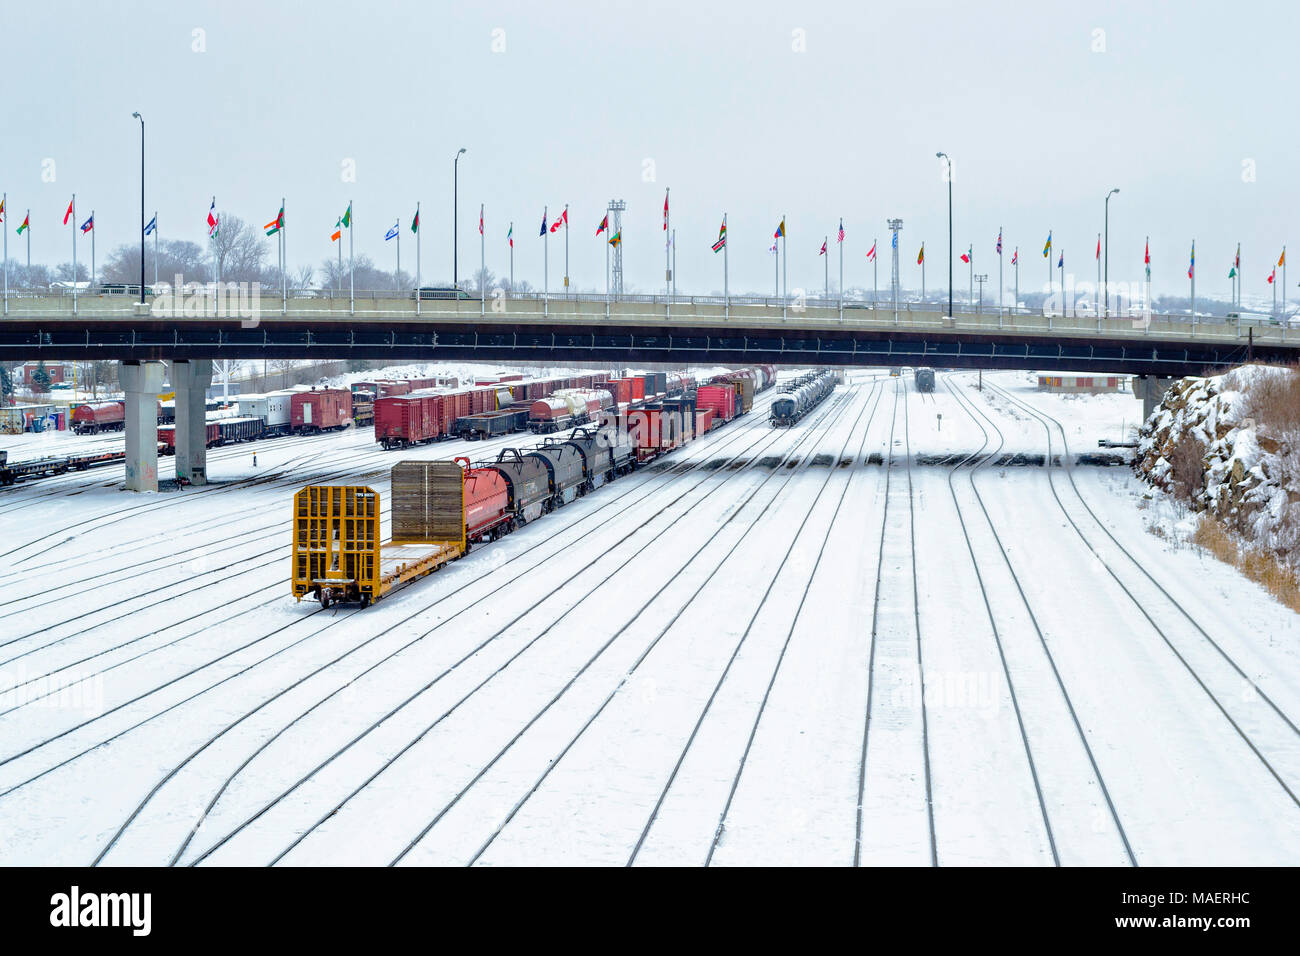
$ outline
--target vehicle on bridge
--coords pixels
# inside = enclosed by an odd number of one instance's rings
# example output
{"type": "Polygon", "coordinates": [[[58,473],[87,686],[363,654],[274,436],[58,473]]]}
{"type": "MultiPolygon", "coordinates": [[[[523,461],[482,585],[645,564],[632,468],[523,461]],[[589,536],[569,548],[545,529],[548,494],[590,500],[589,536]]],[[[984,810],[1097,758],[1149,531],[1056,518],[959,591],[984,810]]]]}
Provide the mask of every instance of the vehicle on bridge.
{"type": "Polygon", "coordinates": [[[414,300],[417,296],[420,300],[470,300],[474,298],[465,291],[453,286],[436,286],[434,287],[421,287],[411,293],[410,297],[414,300]]]}
{"type": "Polygon", "coordinates": [[[914,375],[915,386],[918,392],[927,393],[932,393],[935,389],[935,373],[933,369],[929,368],[916,368],[914,375]]]}

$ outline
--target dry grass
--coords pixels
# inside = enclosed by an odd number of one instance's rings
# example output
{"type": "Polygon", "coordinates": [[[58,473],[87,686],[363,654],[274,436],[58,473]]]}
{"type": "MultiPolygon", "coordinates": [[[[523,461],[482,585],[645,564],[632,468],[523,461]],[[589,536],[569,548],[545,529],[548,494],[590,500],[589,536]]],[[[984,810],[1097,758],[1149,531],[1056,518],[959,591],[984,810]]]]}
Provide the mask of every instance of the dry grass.
{"type": "Polygon", "coordinates": [[[1246,415],[1259,423],[1267,434],[1279,436],[1300,430],[1300,365],[1285,366],[1284,374],[1261,375],[1254,378],[1243,389],[1246,400],[1246,415]]]}
{"type": "Polygon", "coordinates": [[[1224,523],[1208,515],[1202,515],[1193,536],[1193,542],[1223,562],[1239,569],[1249,578],[1265,587],[1281,604],[1300,614],[1300,585],[1295,572],[1272,555],[1259,549],[1242,545],[1224,523]]]}

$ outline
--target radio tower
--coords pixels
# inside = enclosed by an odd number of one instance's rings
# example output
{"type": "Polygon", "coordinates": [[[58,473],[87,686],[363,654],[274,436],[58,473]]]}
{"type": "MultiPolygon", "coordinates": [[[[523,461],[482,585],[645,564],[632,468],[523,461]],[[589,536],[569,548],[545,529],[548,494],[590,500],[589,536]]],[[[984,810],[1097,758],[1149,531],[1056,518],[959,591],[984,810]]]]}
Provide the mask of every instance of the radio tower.
{"type": "Polygon", "coordinates": [[[611,200],[608,207],[608,212],[610,216],[610,237],[619,236],[619,244],[612,247],[612,253],[611,296],[616,299],[621,299],[624,290],[623,275],[623,252],[621,234],[621,216],[626,207],[625,200],[611,200]]]}

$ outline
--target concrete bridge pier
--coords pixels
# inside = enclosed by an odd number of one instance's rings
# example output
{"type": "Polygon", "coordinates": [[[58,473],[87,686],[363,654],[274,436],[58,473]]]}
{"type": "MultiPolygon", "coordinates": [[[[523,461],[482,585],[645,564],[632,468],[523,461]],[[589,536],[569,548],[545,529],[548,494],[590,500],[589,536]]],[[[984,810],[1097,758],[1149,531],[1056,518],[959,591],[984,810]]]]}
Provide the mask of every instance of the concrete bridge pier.
{"type": "Polygon", "coordinates": [[[119,380],[125,392],[125,438],[126,442],[125,487],[133,491],[158,491],[157,421],[158,397],[164,379],[164,364],[159,361],[124,361],[119,370],[119,380]]]}
{"type": "Polygon", "coordinates": [[[1141,375],[1131,377],[1131,383],[1133,392],[1136,398],[1143,402],[1143,421],[1149,419],[1152,413],[1174,380],[1170,377],[1141,375]]]}
{"type": "Polygon", "coordinates": [[[199,360],[177,361],[171,362],[171,380],[175,395],[175,435],[176,471],[178,479],[183,478],[193,485],[206,485],[206,392],[212,381],[212,360],[199,360]]]}

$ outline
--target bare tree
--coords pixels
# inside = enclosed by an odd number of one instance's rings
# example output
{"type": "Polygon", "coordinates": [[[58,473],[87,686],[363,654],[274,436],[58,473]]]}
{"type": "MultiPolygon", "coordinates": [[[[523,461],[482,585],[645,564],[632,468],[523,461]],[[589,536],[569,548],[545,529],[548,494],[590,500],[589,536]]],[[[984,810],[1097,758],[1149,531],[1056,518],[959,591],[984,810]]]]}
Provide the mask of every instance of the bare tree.
{"type": "MultiPolygon", "coordinates": [[[[199,244],[181,240],[163,240],[158,243],[156,258],[158,282],[173,282],[176,274],[182,275],[185,281],[205,282],[211,279],[211,261],[199,244]]],[[[140,249],[137,244],[128,243],[116,247],[109,255],[103,267],[102,278],[109,282],[138,283],[140,275],[140,249]]],[[[146,284],[153,283],[155,272],[155,252],[153,243],[148,243],[145,254],[146,284]]]]}
{"type": "Polygon", "coordinates": [[[219,277],[222,281],[251,282],[263,280],[268,249],[263,237],[240,218],[227,212],[222,212],[219,218],[219,228],[213,240],[218,267],[219,277]]]}

